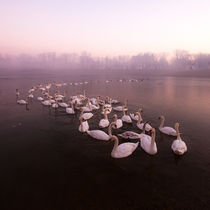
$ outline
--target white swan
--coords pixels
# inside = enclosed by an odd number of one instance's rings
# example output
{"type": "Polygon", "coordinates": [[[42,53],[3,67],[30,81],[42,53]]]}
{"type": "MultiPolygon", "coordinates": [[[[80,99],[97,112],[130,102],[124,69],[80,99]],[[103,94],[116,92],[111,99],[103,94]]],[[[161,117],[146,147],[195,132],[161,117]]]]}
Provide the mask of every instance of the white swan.
{"type": "Polygon", "coordinates": [[[130,123],[132,123],[131,117],[128,115],[126,115],[125,110],[125,106],[123,106],[123,114],[122,118],[121,118],[123,122],[130,123]]]}
{"type": "Polygon", "coordinates": [[[49,100],[45,100],[41,102],[44,106],[51,106],[51,103],[50,98],[49,100]]]}
{"type": "Polygon", "coordinates": [[[160,120],[161,118],[161,123],[159,127],[160,132],[164,133],[165,134],[173,136],[177,136],[177,133],[175,129],[171,127],[168,127],[164,126],[165,118],[162,114],[159,118],[160,120]]]}
{"type": "Polygon", "coordinates": [[[28,98],[32,98],[30,99],[34,98],[34,95],[33,94],[29,94],[28,97],[28,98]]]}
{"type": "Polygon", "coordinates": [[[89,131],[89,129],[87,132],[90,136],[98,140],[102,140],[107,141],[112,137],[112,125],[113,127],[117,125],[115,124],[117,123],[113,122],[109,125],[108,132],[108,133],[107,135],[104,131],[100,130],[93,130],[89,131]]]}
{"type": "Polygon", "coordinates": [[[145,122],[143,128],[143,130],[141,134],[131,131],[126,131],[120,134],[117,135],[125,139],[141,139],[143,136],[144,135],[148,136],[145,134],[145,129],[147,122],[145,122]]]}
{"type": "Polygon", "coordinates": [[[43,97],[37,97],[37,100],[42,101],[44,100],[43,97]]]}
{"type": "Polygon", "coordinates": [[[80,123],[79,130],[81,132],[87,132],[89,130],[89,126],[88,122],[81,117],[80,119],[80,123]]]}
{"type": "MultiPolygon", "coordinates": [[[[83,108],[83,112],[91,112],[92,110],[90,101],[88,101],[88,102],[85,107],[84,105],[82,108],[83,108]]],[[[89,99],[88,98],[88,100],[89,100],[89,99]]]]}
{"type": "Polygon", "coordinates": [[[54,101],[56,102],[52,104],[52,108],[58,108],[59,106],[57,100],[54,101]]]}
{"type": "Polygon", "coordinates": [[[28,99],[26,97],[26,100],[20,99],[21,100],[17,100],[17,103],[21,105],[25,105],[28,104],[28,99]]]}
{"type": "Polygon", "coordinates": [[[117,115],[115,113],[113,116],[114,121],[116,124],[116,129],[121,128],[123,125],[123,123],[121,119],[118,119],[117,115]]]}
{"type": "Polygon", "coordinates": [[[20,94],[19,90],[17,88],[16,91],[16,95],[17,99],[20,94]]]}
{"type": "MultiPolygon", "coordinates": [[[[123,111],[123,106],[116,106],[118,107],[113,107],[113,110],[118,111],[123,111]]],[[[127,105],[127,101],[126,99],[124,106],[125,111],[127,111],[128,110],[127,105]]]]}
{"type": "Polygon", "coordinates": [[[75,104],[71,103],[71,109],[70,107],[66,107],[66,113],[69,114],[75,114],[74,105],[75,104]]]}
{"type": "Polygon", "coordinates": [[[64,102],[57,103],[60,104],[58,105],[64,108],[67,108],[69,105],[68,104],[64,102]]]}
{"type": "Polygon", "coordinates": [[[112,136],[111,139],[115,141],[114,146],[112,150],[111,155],[114,158],[122,158],[130,156],[136,149],[138,147],[139,143],[140,142],[134,143],[129,143],[131,142],[123,143],[119,145],[119,141],[117,137],[116,136],[112,136]]]}
{"type": "MultiPolygon", "coordinates": [[[[139,120],[137,113],[136,115],[131,113],[130,116],[133,120],[138,121],[138,118],[139,120]]],[[[139,109],[138,112],[141,113],[142,111],[142,109],[139,109]]]]}
{"type": "Polygon", "coordinates": [[[184,141],[181,139],[179,131],[179,123],[175,123],[175,127],[177,134],[177,139],[173,141],[173,142],[171,146],[171,148],[175,154],[179,155],[183,155],[186,151],[187,153],[187,147],[184,141]]]}
{"type": "Polygon", "coordinates": [[[137,133],[132,131],[126,131],[120,134],[117,135],[125,139],[140,139],[140,134],[137,133]]]}
{"type": "Polygon", "coordinates": [[[106,113],[109,114],[111,113],[112,109],[112,107],[107,107],[105,108],[105,103],[106,102],[103,102],[101,114],[104,114],[105,112],[105,110],[106,108],[106,113]]]}
{"type": "Polygon", "coordinates": [[[108,127],[110,123],[109,122],[107,115],[107,110],[105,110],[104,113],[104,119],[101,119],[99,123],[99,127],[102,128],[108,127]]]}
{"type": "Polygon", "coordinates": [[[85,113],[84,112],[84,107],[81,107],[80,110],[81,110],[80,117],[84,118],[84,120],[87,120],[93,117],[93,114],[91,112],[85,113]]]}
{"type": "MultiPolygon", "coordinates": [[[[142,130],[143,130],[144,123],[142,122],[143,120],[141,116],[140,112],[136,112],[137,116],[138,114],[138,118],[137,127],[142,130]]],[[[145,129],[148,133],[152,128],[151,125],[150,126],[147,122],[145,129]]]]}
{"type": "Polygon", "coordinates": [[[156,129],[152,128],[152,137],[149,136],[144,134],[141,137],[141,146],[144,151],[151,155],[155,155],[157,152],[157,146],[155,140],[155,130],[156,129]]]}

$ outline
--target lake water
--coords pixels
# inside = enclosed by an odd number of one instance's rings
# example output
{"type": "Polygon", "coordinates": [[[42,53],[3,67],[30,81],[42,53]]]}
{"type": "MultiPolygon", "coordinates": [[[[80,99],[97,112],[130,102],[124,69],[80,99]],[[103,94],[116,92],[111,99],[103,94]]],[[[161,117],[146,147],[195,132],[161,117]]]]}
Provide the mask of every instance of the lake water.
{"type": "MultiPolygon", "coordinates": [[[[43,76],[0,76],[0,135],[1,197],[3,209],[110,209],[210,209],[210,79],[163,77],[142,77],[136,82],[129,82],[128,79],[121,82],[115,79],[106,84],[105,79],[93,77],[85,77],[58,76],[43,76]],[[68,82],[84,81],[85,78],[89,83],[85,85],[72,86],[68,85],[61,88],[61,94],[65,89],[69,97],[85,90],[88,96],[109,96],[123,101],[128,98],[129,113],[134,113],[139,107],[143,109],[143,119],[150,121],[153,127],[157,128],[161,122],[157,119],[162,113],[166,118],[165,124],[173,127],[175,122],[179,122],[182,139],[187,143],[188,151],[184,156],[178,157],[172,153],[171,145],[174,138],[159,133],[158,129],[156,139],[158,153],[154,156],[150,156],[139,147],[131,156],[121,159],[113,159],[110,155],[114,142],[104,142],[93,139],[86,134],[82,134],[78,130],[79,123],[78,114],[74,116],[67,115],[64,109],[60,108],[55,112],[47,107],[43,107],[35,98],[40,95],[39,91],[35,92],[35,97],[30,103],[26,111],[25,106],[17,105],[16,101],[15,88],[19,89],[21,93],[20,98],[24,99],[29,88],[40,83],[45,84],[49,81],[68,82]]],[[[90,129],[98,129],[98,124],[101,117],[100,111],[94,111],[94,117],[89,120],[90,129]]],[[[135,122],[131,125],[126,125],[113,133],[117,134],[129,129],[140,133],[135,122]]],[[[110,121],[115,111],[109,115],[110,121]]],[[[126,142],[121,138],[119,142],[126,142]]],[[[118,113],[120,118],[122,113],[118,113]]]]}

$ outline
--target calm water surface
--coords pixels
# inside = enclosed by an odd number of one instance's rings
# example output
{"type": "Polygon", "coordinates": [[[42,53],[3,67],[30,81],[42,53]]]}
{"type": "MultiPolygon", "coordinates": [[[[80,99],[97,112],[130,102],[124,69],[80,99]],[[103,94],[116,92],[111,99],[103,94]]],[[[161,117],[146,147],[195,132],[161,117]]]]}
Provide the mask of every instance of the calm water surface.
{"type": "MultiPolygon", "coordinates": [[[[164,114],[166,118],[166,125],[173,126],[176,121],[180,122],[180,131],[189,151],[182,157],[175,156],[171,150],[171,145],[174,138],[161,134],[157,131],[156,139],[158,152],[156,156],[149,156],[139,146],[132,156],[122,159],[113,159],[110,155],[114,142],[104,142],[92,139],[88,135],[78,132],[79,121],[77,116],[69,116],[65,114],[65,110],[61,108],[55,111],[43,106],[36,99],[40,94],[37,90],[35,94],[35,99],[30,102],[28,111],[24,106],[16,105],[15,89],[19,87],[23,100],[29,88],[33,85],[50,81],[66,82],[81,81],[85,78],[72,78],[68,76],[58,78],[53,76],[46,77],[34,77],[30,76],[26,78],[13,76],[14,77],[0,77],[0,146],[1,186],[0,190],[3,209],[128,209],[210,209],[210,79],[180,78],[167,77],[161,78],[146,78],[142,81],[136,82],[120,82],[114,79],[109,83],[105,83],[103,79],[87,77],[88,85],[67,86],[61,87],[61,92],[66,89],[68,96],[77,94],[85,89],[88,96],[108,95],[121,101],[128,99],[129,112],[133,114],[139,107],[143,108],[143,119],[150,121],[153,127],[158,128],[159,124],[158,116],[164,114]]],[[[101,114],[96,111],[93,118],[89,121],[90,129],[97,129],[101,114]]],[[[126,125],[113,133],[117,134],[127,130],[139,131],[133,121],[133,125],[126,125]]],[[[114,112],[109,115],[110,121],[114,112]]]]}

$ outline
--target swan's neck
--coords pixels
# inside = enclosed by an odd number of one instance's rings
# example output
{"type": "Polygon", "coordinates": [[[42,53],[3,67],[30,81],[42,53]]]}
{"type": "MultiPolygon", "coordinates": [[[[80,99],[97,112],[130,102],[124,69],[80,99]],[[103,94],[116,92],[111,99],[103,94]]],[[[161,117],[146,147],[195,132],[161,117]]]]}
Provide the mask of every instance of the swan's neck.
{"type": "Polygon", "coordinates": [[[71,105],[72,111],[74,111],[74,106],[72,102],[71,105]]]}
{"type": "Polygon", "coordinates": [[[163,128],[165,120],[165,118],[161,118],[161,123],[159,127],[160,129],[163,128]]]}
{"type": "Polygon", "coordinates": [[[181,137],[179,132],[179,128],[177,127],[176,126],[177,139],[180,140],[181,140],[181,137]]]}
{"type": "Polygon", "coordinates": [[[112,150],[112,153],[114,153],[119,144],[119,142],[118,138],[115,138],[114,141],[115,141],[114,146],[112,150]]]}
{"type": "Polygon", "coordinates": [[[126,115],[124,107],[123,108],[123,116],[126,115]]]}
{"type": "Polygon", "coordinates": [[[156,136],[155,132],[156,131],[152,132],[151,143],[151,147],[153,147],[155,143],[155,138],[156,136]]]}
{"type": "Polygon", "coordinates": [[[81,131],[84,132],[84,130],[83,121],[81,120],[80,119],[81,131]]]}
{"type": "Polygon", "coordinates": [[[111,139],[112,135],[112,127],[114,123],[111,123],[108,128],[108,134],[110,137],[111,139]]]}
{"type": "Polygon", "coordinates": [[[141,113],[139,111],[137,115],[138,115],[138,123],[139,125],[142,121],[141,113]]]}
{"type": "Polygon", "coordinates": [[[107,113],[108,112],[104,111],[104,119],[108,120],[107,113]]]}

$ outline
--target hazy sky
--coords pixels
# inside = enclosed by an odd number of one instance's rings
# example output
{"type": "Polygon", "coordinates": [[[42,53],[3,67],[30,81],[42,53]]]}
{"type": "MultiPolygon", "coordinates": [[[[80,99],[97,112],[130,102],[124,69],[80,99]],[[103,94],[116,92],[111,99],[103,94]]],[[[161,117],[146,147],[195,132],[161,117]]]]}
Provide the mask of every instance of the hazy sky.
{"type": "Polygon", "coordinates": [[[102,0],[17,0],[0,0],[0,53],[9,53],[13,54],[20,53],[36,53],[54,51],[58,53],[66,53],[87,51],[94,55],[126,55],[142,52],[170,52],[177,49],[184,49],[193,52],[201,52],[210,53],[210,0],[102,0]]]}

